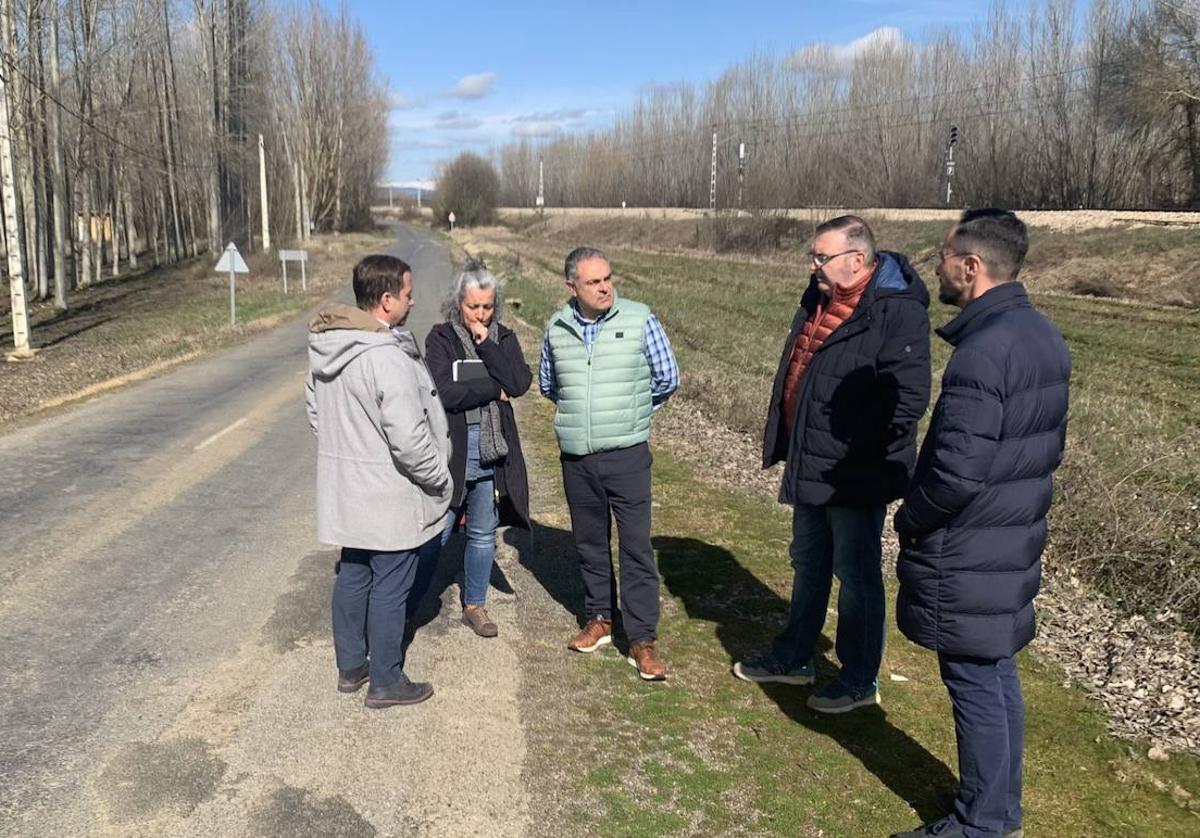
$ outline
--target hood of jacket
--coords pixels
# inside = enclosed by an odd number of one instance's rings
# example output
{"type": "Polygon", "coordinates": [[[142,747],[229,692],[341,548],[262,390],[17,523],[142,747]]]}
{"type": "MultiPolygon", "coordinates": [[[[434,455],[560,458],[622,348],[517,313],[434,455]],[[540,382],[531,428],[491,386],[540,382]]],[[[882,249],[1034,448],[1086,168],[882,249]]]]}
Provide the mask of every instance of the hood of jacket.
{"type": "Polygon", "coordinates": [[[903,254],[887,251],[880,251],[878,255],[878,265],[874,279],[877,296],[898,295],[910,298],[927,308],[931,300],[925,283],[903,254]]]}
{"type": "Polygon", "coordinates": [[[393,331],[369,313],[350,305],[336,304],[314,316],[309,325],[309,349],[310,365],[317,378],[329,380],[337,376],[353,361],[366,352],[383,347],[400,347],[410,356],[419,357],[415,340],[409,331],[393,331]]]}

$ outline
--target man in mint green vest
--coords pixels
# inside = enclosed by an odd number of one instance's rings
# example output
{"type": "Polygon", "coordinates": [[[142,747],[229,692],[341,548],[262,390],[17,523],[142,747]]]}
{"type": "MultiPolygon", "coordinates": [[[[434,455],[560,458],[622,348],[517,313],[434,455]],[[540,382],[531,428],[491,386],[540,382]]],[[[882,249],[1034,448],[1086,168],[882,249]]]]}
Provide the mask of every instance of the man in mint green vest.
{"type": "Polygon", "coordinates": [[[578,247],[568,255],[564,268],[566,288],[572,298],[548,320],[538,377],[542,394],[556,402],[555,429],[561,453],[564,485],[585,593],[585,626],[567,643],[570,650],[591,653],[611,643],[614,613],[618,612],[610,548],[611,520],[616,519],[619,540],[620,614],[630,646],[628,659],[644,680],[665,680],[667,670],[656,651],[660,583],[651,543],[651,457],[648,444],[651,415],[679,386],[678,366],[663,328],[646,305],[618,297],[612,283],[611,266],[604,254],[595,248],[578,247]]]}

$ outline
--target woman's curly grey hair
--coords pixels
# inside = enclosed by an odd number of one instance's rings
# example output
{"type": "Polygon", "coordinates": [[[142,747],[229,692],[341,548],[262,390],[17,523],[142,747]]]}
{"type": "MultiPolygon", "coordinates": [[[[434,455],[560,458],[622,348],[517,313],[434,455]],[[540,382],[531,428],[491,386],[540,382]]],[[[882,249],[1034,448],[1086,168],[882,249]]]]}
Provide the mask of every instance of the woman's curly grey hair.
{"type": "Polygon", "coordinates": [[[468,289],[494,290],[495,295],[495,305],[493,317],[494,322],[500,322],[503,308],[504,291],[497,277],[487,269],[482,260],[469,258],[454,279],[449,293],[442,303],[442,313],[447,322],[462,324],[461,311],[461,304],[468,289]]]}

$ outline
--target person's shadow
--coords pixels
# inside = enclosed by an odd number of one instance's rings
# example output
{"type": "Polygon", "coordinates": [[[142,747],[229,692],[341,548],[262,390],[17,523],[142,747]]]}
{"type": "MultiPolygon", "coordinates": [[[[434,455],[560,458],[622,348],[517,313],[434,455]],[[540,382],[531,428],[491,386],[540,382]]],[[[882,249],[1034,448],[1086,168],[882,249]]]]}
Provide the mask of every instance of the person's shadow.
{"type": "MultiPolygon", "coordinates": [[[[763,615],[787,613],[788,603],[743,566],[729,550],[692,538],[662,536],[653,538],[663,584],[684,606],[689,617],[714,623],[717,636],[733,662],[761,650],[769,630],[763,615]]],[[[804,703],[810,691],[782,684],[758,684],[791,720],[837,742],[900,798],[908,802],[924,823],[944,816],[954,795],[956,778],[947,765],[904,732],[890,723],[882,707],[864,708],[848,715],[828,716],[811,711],[804,703]]],[[[823,655],[831,646],[823,634],[818,646],[818,672],[828,677],[833,666],[823,655]]]]}
{"type": "MultiPolygon", "coordinates": [[[[462,603],[446,603],[445,594],[457,580],[461,593],[465,536],[461,531],[456,531],[441,549],[428,548],[420,555],[410,600],[413,604],[406,627],[406,638],[409,643],[417,631],[433,623],[441,614],[444,608],[449,608],[456,614],[462,603]]],[[[498,563],[493,563],[488,591],[495,590],[505,594],[511,594],[515,591],[498,563]]]]}
{"type": "Polygon", "coordinates": [[[584,621],[584,589],[576,561],[573,537],[569,531],[542,524],[533,518],[531,531],[526,531],[513,527],[506,529],[503,536],[504,541],[516,551],[519,563],[535,578],[540,586],[565,610],[574,616],[581,626],[584,621]]]}
{"type": "MultiPolygon", "coordinates": [[[[576,558],[573,536],[570,531],[542,524],[534,518],[530,532],[509,527],[502,538],[516,551],[519,563],[535,578],[540,586],[566,611],[574,617],[578,626],[582,627],[586,621],[585,606],[585,593],[576,558]]],[[[610,612],[613,616],[613,643],[624,655],[628,646],[616,600],[618,586],[614,583],[610,612]]]]}

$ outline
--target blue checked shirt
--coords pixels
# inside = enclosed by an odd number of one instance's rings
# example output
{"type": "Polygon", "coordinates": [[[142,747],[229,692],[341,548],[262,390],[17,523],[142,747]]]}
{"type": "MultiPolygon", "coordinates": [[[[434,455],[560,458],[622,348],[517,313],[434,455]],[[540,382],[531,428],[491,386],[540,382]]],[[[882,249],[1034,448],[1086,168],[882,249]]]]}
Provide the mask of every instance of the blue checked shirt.
{"type": "MultiPolygon", "coordinates": [[[[656,317],[651,313],[645,322],[644,335],[645,355],[651,371],[651,390],[652,402],[656,411],[679,387],[679,369],[668,338],[656,317]]],[[[539,369],[539,388],[543,396],[557,402],[557,392],[552,353],[548,333],[543,340],[539,369]]],[[[592,322],[585,321],[573,305],[572,310],[577,323],[581,326],[585,348],[589,350],[599,330],[603,324],[603,319],[592,322]]]]}

